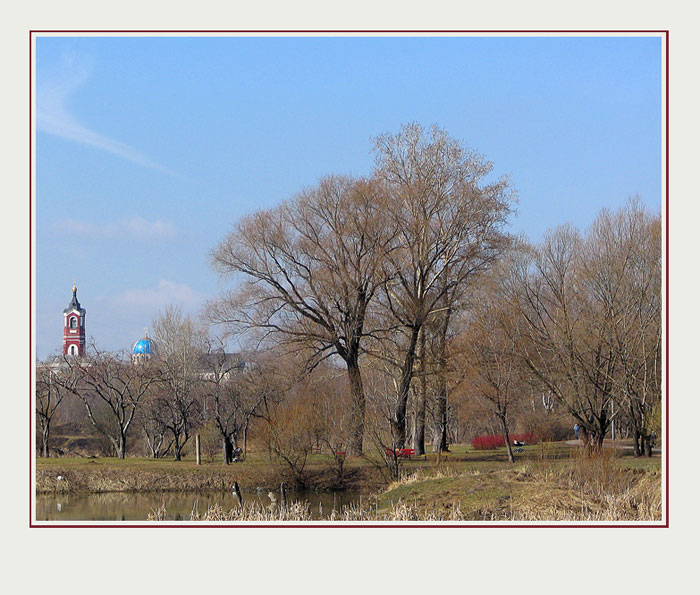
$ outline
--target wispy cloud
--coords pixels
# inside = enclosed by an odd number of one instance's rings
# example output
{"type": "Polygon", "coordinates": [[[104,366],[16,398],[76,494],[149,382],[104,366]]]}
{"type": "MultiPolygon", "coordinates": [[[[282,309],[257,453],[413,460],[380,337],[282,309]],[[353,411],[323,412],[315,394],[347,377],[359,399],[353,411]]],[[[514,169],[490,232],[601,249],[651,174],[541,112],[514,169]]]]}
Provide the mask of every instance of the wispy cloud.
{"type": "Polygon", "coordinates": [[[180,305],[186,310],[194,309],[204,302],[205,296],[187,285],[161,279],[156,287],[141,289],[129,289],[106,300],[113,305],[126,308],[137,307],[147,309],[161,309],[170,304],[180,305]]]}
{"type": "Polygon", "coordinates": [[[65,54],[60,67],[50,72],[43,72],[38,77],[36,99],[37,110],[36,125],[38,130],[43,132],[109,152],[137,164],[167,173],[174,173],[153,161],[127,144],[117,141],[92,130],[79,122],[75,115],[70,112],[69,107],[70,98],[77,89],[86,82],[93,67],[93,63],[82,56],[65,54]]]}
{"type": "Polygon", "coordinates": [[[175,237],[177,232],[175,224],[171,222],[158,219],[154,221],[149,221],[137,216],[116,222],[98,223],[68,218],[62,219],[54,223],[53,229],[62,233],[67,233],[73,236],[81,236],[91,238],[104,238],[109,239],[129,237],[133,238],[157,240],[167,240],[175,237]]]}

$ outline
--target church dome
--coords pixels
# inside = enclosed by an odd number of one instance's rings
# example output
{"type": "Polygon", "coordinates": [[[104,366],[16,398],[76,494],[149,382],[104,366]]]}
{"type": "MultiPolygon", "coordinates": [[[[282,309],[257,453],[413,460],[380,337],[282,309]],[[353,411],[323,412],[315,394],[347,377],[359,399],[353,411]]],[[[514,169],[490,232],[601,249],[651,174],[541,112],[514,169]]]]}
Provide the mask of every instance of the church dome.
{"type": "Polygon", "coordinates": [[[132,354],[151,354],[151,339],[142,339],[134,343],[132,350],[132,354]]]}
{"type": "Polygon", "coordinates": [[[147,335],[147,333],[145,333],[143,338],[135,342],[132,346],[132,355],[136,356],[140,355],[147,356],[154,354],[155,350],[155,345],[153,341],[147,335]]]}

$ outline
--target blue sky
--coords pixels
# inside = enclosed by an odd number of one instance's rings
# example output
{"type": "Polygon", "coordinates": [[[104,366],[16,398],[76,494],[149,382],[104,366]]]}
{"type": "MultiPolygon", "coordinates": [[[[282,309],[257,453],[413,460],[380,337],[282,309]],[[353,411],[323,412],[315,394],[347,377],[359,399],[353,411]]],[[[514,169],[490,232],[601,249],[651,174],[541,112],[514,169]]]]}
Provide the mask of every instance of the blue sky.
{"type": "Polygon", "coordinates": [[[457,37],[429,38],[41,37],[36,40],[36,350],[40,360],[61,348],[62,312],[70,300],[73,279],[77,279],[79,300],[87,310],[87,334],[106,350],[123,349],[141,336],[157,312],[172,302],[195,314],[204,301],[226,287],[209,268],[207,254],[242,214],[275,205],[328,173],[368,174],[372,166],[371,138],[412,121],[439,125],[493,162],[496,175],[508,174],[520,198],[512,230],[538,240],[547,228],[568,221],[584,229],[602,207],[616,208],[636,194],[655,212],[661,205],[661,40],[657,38],[535,38],[457,37]]]}

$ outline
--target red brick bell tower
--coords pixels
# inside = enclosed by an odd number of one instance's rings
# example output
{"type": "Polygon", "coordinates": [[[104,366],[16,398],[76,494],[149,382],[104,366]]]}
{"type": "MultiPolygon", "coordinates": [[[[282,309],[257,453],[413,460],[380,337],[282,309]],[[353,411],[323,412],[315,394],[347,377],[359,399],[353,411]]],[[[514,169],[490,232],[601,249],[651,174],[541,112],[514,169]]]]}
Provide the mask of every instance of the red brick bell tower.
{"type": "Polygon", "coordinates": [[[83,356],[85,349],[85,318],[86,310],[82,308],[77,298],[77,288],[75,282],[72,289],[73,293],[72,299],[67,308],[63,310],[64,320],[63,347],[63,354],[70,356],[83,356]]]}

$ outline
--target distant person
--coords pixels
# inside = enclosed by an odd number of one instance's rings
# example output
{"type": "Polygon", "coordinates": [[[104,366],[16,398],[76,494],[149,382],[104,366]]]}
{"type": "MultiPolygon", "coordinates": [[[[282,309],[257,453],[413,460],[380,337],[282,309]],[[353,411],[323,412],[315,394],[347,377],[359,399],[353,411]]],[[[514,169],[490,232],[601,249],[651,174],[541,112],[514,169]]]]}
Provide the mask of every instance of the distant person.
{"type": "Polygon", "coordinates": [[[578,439],[579,435],[578,437],[580,426],[577,424],[575,424],[573,428],[575,435],[575,439],[578,439]]]}

